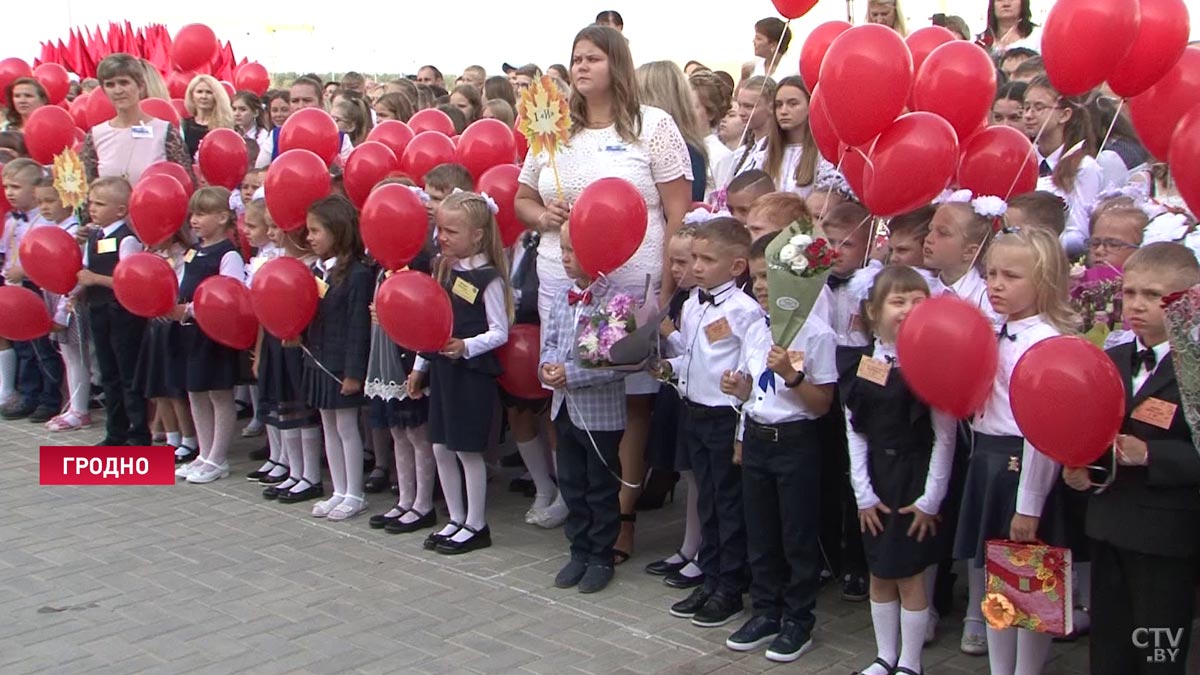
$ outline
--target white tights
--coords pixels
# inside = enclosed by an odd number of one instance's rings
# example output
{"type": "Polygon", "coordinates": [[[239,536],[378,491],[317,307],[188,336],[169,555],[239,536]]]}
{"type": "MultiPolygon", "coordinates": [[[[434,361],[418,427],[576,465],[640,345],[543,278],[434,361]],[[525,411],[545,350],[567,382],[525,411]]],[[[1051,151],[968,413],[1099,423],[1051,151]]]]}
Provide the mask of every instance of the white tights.
{"type": "MultiPolygon", "coordinates": [[[[486,524],[485,514],[487,474],[482,453],[468,453],[456,452],[441,444],[433,444],[433,450],[443,494],[449,513],[451,521],[468,526],[476,530],[482,529],[486,524]],[[466,503],[464,504],[463,493],[464,481],[466,488],[466,503]],[[460,461],[462,465],[461,472],[459,466],[460,461]]],[[[473,535],[464,529],[455,534],[455,525],[447,525],[440,533],[447,536],[454,534],[452,539],[456,541],[465,541],[473,535]]]]}
{"type": "Polygon", "coordinates": [[[401,518],[402,523],[414,522],[419,519],[420,515],[429,513],[433,507],[433,492],[436,475],[436,465],[433,448],[428,440],[426,426],[404,429],[391,426],[390,431],[393,442],[396,473],[399,490],[398,508],[408,511],[401,518]]]}
{"type": "Polygon", "coordinates": [[[188,398],[196,429],[200,458],[214,465],[222,465],[227,461],[229,448],[233,440],[236,424],[236,413],[233,389],[198,392],[188,392],[188,398]]]}
{"type": "Polygon", "coordinates": [[[355,407],[342,409],[320,409],[320,413],[324,430],[325,451],[334,487],[334,495],[343,495],[348,499],[364,500],[363,479],[363,445],[358,422],[358,411],[355,407]]]}

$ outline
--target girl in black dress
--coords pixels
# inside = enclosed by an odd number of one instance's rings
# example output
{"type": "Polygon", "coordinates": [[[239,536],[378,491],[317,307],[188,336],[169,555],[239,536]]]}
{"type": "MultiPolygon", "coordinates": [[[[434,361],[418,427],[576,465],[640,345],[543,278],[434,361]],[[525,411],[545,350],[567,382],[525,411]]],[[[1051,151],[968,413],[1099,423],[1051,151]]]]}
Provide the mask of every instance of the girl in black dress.
{"type": "Polygon", "coordinates": [[[914,269],[895,265],[873,275],[873,270],[861,270],[851,283],[863,298],[862,314],[876,339],[867,347],[838,347],[839,388],[844,406],[851,471],[869,573],[871,610],[877,645],[877,658],[861,675],[920,675],[922,650],[929,613],[923,571],[941,557],[936,523],[947,486],[956,435],[955,419],[920,402],[908,387],[896,354],[896,335],[902,321],[915,306],[929,297],[929,285],[914,269]]]}

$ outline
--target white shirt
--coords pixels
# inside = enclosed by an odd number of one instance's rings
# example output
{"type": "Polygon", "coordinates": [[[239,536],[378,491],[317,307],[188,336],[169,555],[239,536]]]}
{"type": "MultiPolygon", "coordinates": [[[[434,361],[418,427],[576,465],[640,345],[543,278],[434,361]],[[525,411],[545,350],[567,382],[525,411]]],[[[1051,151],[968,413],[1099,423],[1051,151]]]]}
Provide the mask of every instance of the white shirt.
{"type": "MultiPolygon", "coordinates": [[[[743,344],[743,359],[739,370],[750,374],[752,389],[751,397],[743,407],[743,417],[748,416],[756,423],[770,425],[816,419],[820,416],[811,411],[804,405],[797,388],[788,388],[783,378],[776,373],[771,375],[774,386],[763,390],[760,379],[767,370],[767,357],[774,343],[773,335],[765,318],[751,326],[743,344]]],[[[804,381],[816,385],[834,384],[838,377],[836,362],[837,335],[820,317],[810,315],[787,349],[801,353],[803,359],[802,370],[805,374],[804,381]]]]}
{"type": "Polygon", "coordinates": [[[998,328],[1002,322],[1000,317],[993,309],[987,296],[987,286],[986,282],[976,268],[972,267],[956,282],[948,285],[939,277],[943,284],[943,290],[942,295],[952,295],[968,302],[981,310],[993,325],[998,328]]]}
{"type": "MultiPolygon", "coordinates": [[[[472,358],[488,352],[505,344],[508,340],[509,324],[505,300],[506,287],[503,279],[498,276],[482,291],[488,327],[486,331],[475,336],[463,338],[465,348],[462,358],[472,358]]],[[[454,270],[465,271],[478,269],[489,265],[486,255],[478,254],[467,259],[456,261],[453,266],[454,270]]],[[[424,371],[428,369],[428,362],[418,355],[413,369],[424,371]]]]}
{"type": "MultiPolygon", "coordinates": [[[[1095,159],[1086,155],[1079,165],[1074,187],[1070,193],[1066,193],[1054,183],[1053,176],[1043,176],[1038,179],[1037,190],[1050,192],[1064,199],[1068,210],[1068,216],[1065,229],[1060,239],[1070,258],[1086,250],[1085,241],[1090,235],[1090,213],[1104,186],[1104,177],[1102,169],[1095,159]]],[[[1061,146],[1047,157],[1042,157],[1038,150],[1038,162],[1045,161],[1052,170],[1056,168],[1062,157],[1065,148],[1061,146]]]]}
{"type": "MultiPolygon", "coordinates": [[[[800,76],[799,67],[799,57],[789,57],[786,52],[778,54],[775,58],[776,62],[776,68],[774,72],[770,77],[776,84],[787,76],[800,76]]],[[[754,69],[751,76],[766,76],[766,58],[756,58],[754,69]]]]}
{"type": "Polygon", "coordinates": [[[742,344],[752,325],[762,322],[765,314],[756,301],[738,288],[734,281],[729,281],[707,292],[715,297],[713,303],[700,303],[698,289],[693,289],[683,307],[680,324],[682,343],[686,348],[683,354],[667,359],[674,375],[678,377],[680,395],[692,403],[708,406],[736,406],[740,401],[719,391],[721,378],[725,370],[738,371],[742,356],[742,344]],[[728,333],[711,342],[708,336],[709,330],[728,333]],[[727,324],[727,330],[720,330],[722,320],[727,324]]]}
{"type": "Polygon", "coordinates": [[[806,199],[818,183],[827,184],[837,172],[836,167],[819,154],[815,142],[810,150],[818,155],[813,177],[810,183],[803,185],[798,185],[795,178],[796,172],[805,151],[803,146],[799,144],[789,144],[784,147],[779,177],[776,181],[777,191],[791,192],[806,199]]]}
{"type": "MultiPolygon", "coordinates": [[[[999,338],[999,365],[991,393],[982,411],[975,416],[972,426],[975,432],[997,436],[1023,436],[1013,416],[1010,398],[1010,384],[1013,371],[1021,356],[1036,343],[1060,335],[1058,330],[1041,319],[1040,315],[1003,324],[1009,336],[1015,336],[1015,340],[1004,337],[999,338]]],[[[1059,465],[1025,440],[1017,497],[1016,512],[1025,515],[1039,517],[1046,497],[1058,476],[1059,465]]]]}
{"type": "Polygon", "coordinates": [[[720,139],[716,133],[710,133],[704,140],[708,160],[705,198],[707,199],[712,192],[720,187],[717,182],[718,168],[728,162],[733,153],[720,139]]]}
{"type": "MultiPolygon", "coordinates": [[[[1135,395],[1144,386],[1146,382],[1158,368],[1162,366],[1163,359],[1171,352],[1169,340],[1165,340],[1152,348],[1156,359],[1156,367],[1151,370],[1147,370],[1143,364],[1139,364],[1138,370],[1132,375],[1131,388],[1131,393],[1135,395]]],[[[1139,338],[1136,339],[1135,352],[1141,352],[1147,348],[1139,338]]]]}
{"type": "MultiPolygon", "coordinates": [[[[274,137],[272,133],[268,132],[264,142],[260,143],[259,153],[255,162],[255,168],[260,169],[266,168],[270,165],[274,151],[274,137]]],[[[341,143],[339,154],[343,161],[347,159],[350,153],[353,149],[353,145],[348,135],[341,136],[341,143]]]]}
{"type": "MultiPolygon", "coordinates": [[[[923,494],[914,503],[924,513],[933,515],[939,513],[941,504],[947,491],[957,434],[957,424],[952,416],[931,408],[931,420],[934,433],[934,442],[923,494]]],[[[865,436],[853,430],[851,411],[844,408],[850,460],[850,478],[859,510],[869,508],[881,503],[871,484],[868,464],[868,442],[865,436]]],[[[881,362],[891,362],[899,367],[895,344],[884,345],[876,339],[872,358],[881,362]]],[[[908,504],[887,504],[893,510],[908,506],[908,504]]]]}
{"type": "Polygon", "coordinates": [[[247,288],[251,287],[255,273],[268,261],[277,257],[283,255],[283,250],[273,244],[269,243],[259,249],[257,254],[250,259],[246,267],[245,284],[247,288]]]}
{"type": "Polygon", "coordinates": [[[828,286],[822,288],[810,314],[821,317],[836,334],[840,346],[860,347],[869,344],[869,338],[863,330],[859,316],[859,302],[850,289],[850,283],[845,283],[835,291],[828,286]]]}
{"type": "MultiPolygon", "coordinates": [[[[141,252],[145,250],[144,246],[135,234],[132,236],[126,237],[121,241],[118,252],[118,261],[123,260],[132,255],[141,252]]],[[[105,239],[111,237],[119,228],[125,224],[125,220],[119,220],[108,226],[102,228],[102,237],[99,239],[105,239]]],[[[83,265],[86,269],[89,259],[87,247],[84,248],[83,265]]]]}
{"type": "Polygon", "coordinates": [[[736,176],[747,171],[764,168],[766,159],[766,138],[757,141],[750,146],[741,145],[730,152],[728,156],[713,164],[713,174],[716,181],[716,190],[725,189],[736,176]],[[741,161],[743,156],[747,156],[745,161],[741,161]]]}
{"type": "Polygon", "coordinates": [[[25,212],[26,220],[18,220],[10,213],[5,216],[3,237],[0,241],[0,253],[6,254],[2,271],[7,271],[17,264],[19,246],[21,241],[27,232],[34,227],[45,222],[37,207],[25,212]]]}

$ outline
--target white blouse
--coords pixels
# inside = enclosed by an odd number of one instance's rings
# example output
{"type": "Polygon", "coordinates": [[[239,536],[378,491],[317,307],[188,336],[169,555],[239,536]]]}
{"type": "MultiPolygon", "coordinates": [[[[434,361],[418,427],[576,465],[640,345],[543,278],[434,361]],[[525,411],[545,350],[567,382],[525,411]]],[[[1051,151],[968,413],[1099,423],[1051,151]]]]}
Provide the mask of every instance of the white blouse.
{"type": "MultiPolygon", "coordinates": [[[[1090,217],[1091,209],[1098,200],[1104,185],[1104,174],[1098,162],[1092,156],[1085,156],[1079,165],[1074,187],[1068,194],[1054,183],[1053,176],[1043,176],[1038,179],[1037,190],[1050,192],[1064,199],[1068,210],[1068,216],[1065,229],[1060,239],[1069,256],[1073,258],[1086,250],[1085,240],[1090,236],[1090,217]]],[[[1065,148],[1061,146],[1047,157],[1038,156],[1039,165],[1044,160],[1053,171],[1061,160],[1065,148]]]]}

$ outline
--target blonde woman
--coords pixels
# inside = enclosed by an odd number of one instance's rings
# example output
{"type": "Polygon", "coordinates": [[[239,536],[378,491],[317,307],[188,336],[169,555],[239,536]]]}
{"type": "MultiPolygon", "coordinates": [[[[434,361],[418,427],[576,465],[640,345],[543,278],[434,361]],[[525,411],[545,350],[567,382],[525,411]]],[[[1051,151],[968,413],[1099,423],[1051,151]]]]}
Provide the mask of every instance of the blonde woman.
{"type": "Polygon", "coordinates": [[[185,105],[191,117],[182,121],[183,136],[190,156],[195,158],[201,141],[210,130],[218,128],[234,128],[234,117],[230,100],[228,94],[222,85],[210,75],[197,75],[188,85],[185,95],[185,105]]]}
{"type": "Polygon", "coordinates": [[[871,0],[868,4],[865,22],[884,25],[894,30],[902,37],[907,37],[908,33],[902,9],[899,0],[871,0]]]}
{"type": "Polygon", "coordinates": [[[168,88],[162,76],[155,66],[149,61],[145,59],[140,59],[145,72],[146,98],[160,98],[170,102],[172,98],[168,88]]]}
{"type": "Polygon", "coordinates": [[[682,70],[672,61],[657,61],[644,64],[636,69],[636,76],[639,96],[642,104],[656,107],[666,111],[674,121],[685,141],[693,170],[691,193],[692,201],[703,201],[706,189],[708,161],[705,138],[705,124],[697,117],[692,98],[692,91],[682,70]],[[700,167],[706,167],[706,171],[701,172],[700,167]]]}

